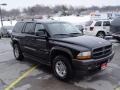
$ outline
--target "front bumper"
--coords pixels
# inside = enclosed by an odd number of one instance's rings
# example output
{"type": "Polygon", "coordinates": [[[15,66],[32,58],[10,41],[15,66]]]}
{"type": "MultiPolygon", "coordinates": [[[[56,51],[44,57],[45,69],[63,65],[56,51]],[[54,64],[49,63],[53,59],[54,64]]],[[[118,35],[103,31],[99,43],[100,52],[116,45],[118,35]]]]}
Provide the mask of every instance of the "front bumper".
{"type": "Polygon", "coordinates": [[[105,63],[109,63],[112,59],[114,55],[114,53],[113,51],[111,55],[110,53],[110,55],[103,58],[97,59],[83,60],[78,60],[74,59],[73,62],[73,66],[77,71],[82,72],[87,72],[96,70],[100,70],[101,68],[101,64],[105,63]]]}

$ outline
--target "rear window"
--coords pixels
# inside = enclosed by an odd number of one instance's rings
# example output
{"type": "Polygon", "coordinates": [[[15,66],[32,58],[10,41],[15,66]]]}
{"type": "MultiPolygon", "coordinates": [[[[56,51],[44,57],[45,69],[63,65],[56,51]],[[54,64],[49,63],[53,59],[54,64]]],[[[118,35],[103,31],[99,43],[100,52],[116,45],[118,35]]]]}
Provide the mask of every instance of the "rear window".
{"type": "Polygon", "coordinates": [[[110,26],[110,21],[104,21],[103,24],[103,26],[110,26]]]}
{"type": "Polygon", "coordinates": [[[94,21],[90,21],[86,22],[85,26],[90,26],[93,22],[94,21]]]}
{"type": "Polygon", "coordinates": [[[30,34],[34,34],[35,30],[34,32],[34,25],[36,24],[32,23],[27,23],[26,28],[25,26],[25,31],[23,32],[30,34]]]}
{"type": "Polygon", "coordinates": [[[22,22],[18,22],[15,26],[13,30],[14,31],[12,32],[21,33],[22,30],[24,26],[24,23],[22,22]]]}

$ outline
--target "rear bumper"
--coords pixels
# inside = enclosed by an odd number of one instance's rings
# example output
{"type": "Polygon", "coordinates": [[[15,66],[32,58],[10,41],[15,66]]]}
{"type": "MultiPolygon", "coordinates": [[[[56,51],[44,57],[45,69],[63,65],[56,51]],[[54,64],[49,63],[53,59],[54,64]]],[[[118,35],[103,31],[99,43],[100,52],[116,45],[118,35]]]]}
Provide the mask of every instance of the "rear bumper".
{"type": "Polygon", "coordinates": [[[114,51],[113,53],[106,57],[100,59],[96,59],[84,60],[79,61],[81,60],[73,60],[73,67],[79,72],[86,72],[84,73],[95,70],[100,70],[101,68],[101,64],[110,62],[112,59],[114,55],[114,51]]]}

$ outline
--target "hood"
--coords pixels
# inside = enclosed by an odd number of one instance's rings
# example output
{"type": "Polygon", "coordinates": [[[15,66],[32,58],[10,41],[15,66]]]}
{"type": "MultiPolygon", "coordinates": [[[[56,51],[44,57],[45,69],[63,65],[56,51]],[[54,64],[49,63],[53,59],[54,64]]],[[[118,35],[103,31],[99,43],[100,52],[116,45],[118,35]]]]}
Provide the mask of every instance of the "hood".
{"type": "Polygon", "coordinates": [[[83,35],[85,36],[74,37],[64,38],[60,38],[57,40],[64,42],[78,45],[91,49],[93,49],[103,47],[109,45],[110,45],[112,44],[108,41],[101,38],[91,36],[87,36],[83,35]]]}

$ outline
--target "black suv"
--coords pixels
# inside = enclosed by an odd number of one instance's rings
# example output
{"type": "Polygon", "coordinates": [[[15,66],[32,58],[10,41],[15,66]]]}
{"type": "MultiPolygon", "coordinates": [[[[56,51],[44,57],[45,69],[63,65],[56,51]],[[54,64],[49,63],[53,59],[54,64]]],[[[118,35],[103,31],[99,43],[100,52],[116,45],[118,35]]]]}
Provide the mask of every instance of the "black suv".
{"type": "Polygon", "coordinates": [[[111,22],[111,24],[110,31],[113,37],[114,38],[120,41],[120,17],[116,18],[111,22]]]}
{"type": "Polygon", "coordinates": [[[13,30],[11,39],[12,39],[11,43],[13,47],[14,55],[17,60],[23,60],[24,57],[29,57],[43,64],[50,65],[56,77],[62,80],[66,80],[70,79],[73,75],[74,70],[75,71],[79,71],[83,73],[104,69],[107,65],[108,62],[110,62],[114,55],[114,53],[112,50],[112,45],[110,42],[100,38],[89,36],[82,36],[80,30],[71,24],[70,23],[54,21],[49,21],[45,20],[47,21],[42,21],[18,22],[15,26],[13,30]]]}

